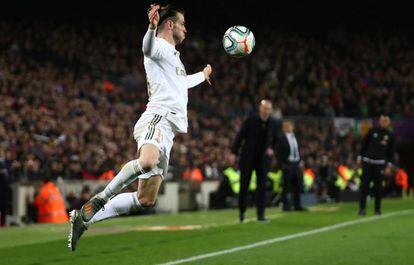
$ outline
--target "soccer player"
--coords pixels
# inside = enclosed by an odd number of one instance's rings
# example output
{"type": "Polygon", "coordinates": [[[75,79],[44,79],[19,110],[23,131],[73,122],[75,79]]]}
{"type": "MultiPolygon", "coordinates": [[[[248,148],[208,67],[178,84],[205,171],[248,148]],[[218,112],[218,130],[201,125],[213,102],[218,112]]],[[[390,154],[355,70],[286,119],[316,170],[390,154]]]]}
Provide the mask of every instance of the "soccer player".
{"type": "Polygon", "coordinates": [[[168,168],[169,156],[175,134],[187,132],[188,123],[187,116],[188,89],[206,81],[211,85],[210,76],[212,69],[209,64],[201,71],[192,75],[187,75],[183,64],[180,59],[180,54],[174,47],[181,44],[185,38],[186,32],[184,12],[170,6],[162,7],[153,3],[148,10],[149,27],[143,39],[144,64],[147,77],[149,100],[146,110],[139,119],[134,128],[134,136],[138,146],[138,159],[132,160],[126,163],[112,181],[107,185],[103,191],[97,194],[82,206],[81,210],[73,210],[70,215],[71,229],[69,237],[69,246],[73,252],[79,239],[88,226],[99,221],[112,217],[128,213],[134,209],[154,206],[156,201],[158,191],[168,168]],[[139,177],[138,192],[119,194],[123,188],[127,186],[139,177]]]}

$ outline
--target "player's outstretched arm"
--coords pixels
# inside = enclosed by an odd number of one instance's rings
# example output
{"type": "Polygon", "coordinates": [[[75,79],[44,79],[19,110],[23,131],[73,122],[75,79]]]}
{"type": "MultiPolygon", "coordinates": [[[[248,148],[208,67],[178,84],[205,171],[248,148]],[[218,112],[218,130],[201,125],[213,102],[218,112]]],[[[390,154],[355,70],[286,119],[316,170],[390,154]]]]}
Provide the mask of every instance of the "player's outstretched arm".
{"type": "Polygon", "coordinates": [[[210,64],[207,64],[205,68],[201,71],[195,74],[189,75],[187,75],[187,87],[190,88],[191,88],[203,82],[203,81],[207,81],[209,85],[211,85],[210,76],[212,72],[212,68],[210,64]]]}
{"type": "Polygon", "coordinates": [[[160,17],[158,11],[160,8],[160,6],[156,4],[151,4],[151,5],[148,11],[149,28],[144,37],[143,42],[142,50],[144,55],[151,58],[155,59],[161,57],[161,51],[160,49],[156,47],[156,31],[160,17]]]}

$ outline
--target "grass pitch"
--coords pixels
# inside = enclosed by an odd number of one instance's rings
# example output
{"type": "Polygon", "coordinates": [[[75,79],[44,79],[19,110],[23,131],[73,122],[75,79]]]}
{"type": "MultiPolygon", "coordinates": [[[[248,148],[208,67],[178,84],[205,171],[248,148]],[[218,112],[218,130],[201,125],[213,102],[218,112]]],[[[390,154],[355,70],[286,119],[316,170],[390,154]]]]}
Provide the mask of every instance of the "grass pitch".
{"type": "Polygon", "coordinates": [[[364,217],[357,216],[357,203],[324,204],[312,207],[310,212],[301,212],[283,213],[277,208],[267,208],[267,215],[270,220],[269,225],[255,222],[255,209],[249,209],[247,215],[247,223],[237,224],[237,210],[205,211],[172,215],[159,215],[118,218],[104,221],[95,225],[85,232],[78,245],[76,252],[71,252],[67,247],[67,239],[69,224],[59,225],[36,225],[20,228],[8,228],[0,229],[0,264],[24,265],[59,264],[117,265],[126,264],[180,264],[186,259],[206,254],[212,255],[205,258],[197,258],[185,264],[314,264],[344,264],[376,264],[411,264],[414,259],[414,199],[384,199],[383,206],[384,214],[379,218],[373,217],[372,203],[368,204],[368,214],[364,217]],[[253,244],[267,240],[278,241],[257,246],[253,244]],[[344,227],[332,227],[345,222],[352,222],[344,227]]]}

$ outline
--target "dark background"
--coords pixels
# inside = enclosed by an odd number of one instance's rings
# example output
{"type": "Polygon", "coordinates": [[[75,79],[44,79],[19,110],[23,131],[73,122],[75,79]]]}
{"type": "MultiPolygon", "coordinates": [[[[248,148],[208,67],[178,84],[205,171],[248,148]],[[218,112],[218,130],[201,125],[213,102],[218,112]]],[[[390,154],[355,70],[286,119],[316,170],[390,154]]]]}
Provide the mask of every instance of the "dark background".
{"type": "MultiPolygon", "coordinates": [[[[296,1],[289,0],[281,1],[249,1],[245,0],[233,1],[218,0],[203,1],[197,0],[189,1],[184,0],[180,1],[157,1],[161,4],[170,3],[185,10],[189,28],[196,27],[225,27],[237,24],[244,24],[252,27],[279,28],[294,29],[309,32],[316,32],[338,28],[352,30],[370,30],[381,29],[394,31],[403,30],[412,31],[414,24],[414,17],[408,1],[403,2],[391,1],[383,3],[379,1],[296,1]]],[[[3,1],[0,7],[0,16],[4,19],[42,19],[65,20],[95,20],[105,23],[113,23],[129,21],[134,22],[146,22],[146,10],[153,1],[142,1],[138,0],[132,1],[121,0],[115,1],[98,1],[94,0],[74,1],[51,1],[47,0],[31,1],[16,0],[18,1],[3,1]]]]}

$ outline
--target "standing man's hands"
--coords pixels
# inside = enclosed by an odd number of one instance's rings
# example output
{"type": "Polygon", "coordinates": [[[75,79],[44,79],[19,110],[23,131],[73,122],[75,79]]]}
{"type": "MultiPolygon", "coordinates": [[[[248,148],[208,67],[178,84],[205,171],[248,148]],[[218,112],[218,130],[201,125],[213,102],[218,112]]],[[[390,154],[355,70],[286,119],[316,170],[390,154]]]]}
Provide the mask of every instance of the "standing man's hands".
{"type": "Polygon", "coordinates": [[[384,175],[387,176],[392,176],[393,171],[393,167],[391,165],[387,165],[384,171],[384,175]]]}
{"type": "Polygon", "coordinates": [[[274,153],[273,149],[269,147],[269,148],[266,149],[265,154],[268,156],[273,156],[274,154],[274,153]]]}
{"type": "Polygon", "coordinates": [[[203,74],[204,72],[205,80],[209,83],[207,84],[212,85],[210,78],[210,76],[212,72],[212,68],[210,64],[207,64],[205,68],[203,70],[203,74]]]}
{"type": "Polygon", "coordinates": [[[361,156],[358,156],[357,159],[356,164],[357,162],[357,167],[360,168],[362,167],[362,160],[361,156]]]}
{"type": "Polygon", "coordinates": [[[158,11],[160,8],[160,6],[159,5],[154,3],[155,4],[151,4],[148,13],[148,17],[150,25],[150,29],[153,30],[155,30],[157,27],[158,23],[160,19],[160,17],[158,11]]]}

